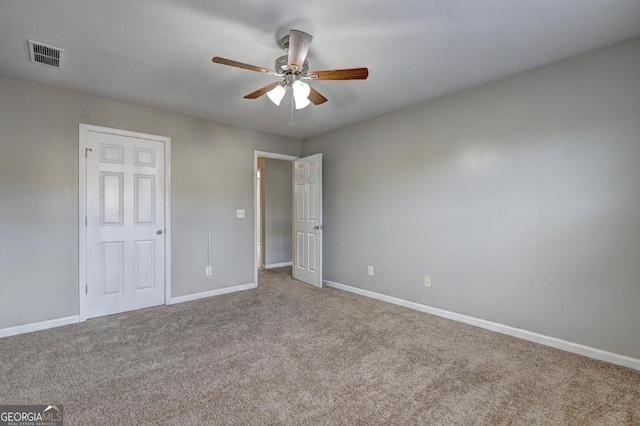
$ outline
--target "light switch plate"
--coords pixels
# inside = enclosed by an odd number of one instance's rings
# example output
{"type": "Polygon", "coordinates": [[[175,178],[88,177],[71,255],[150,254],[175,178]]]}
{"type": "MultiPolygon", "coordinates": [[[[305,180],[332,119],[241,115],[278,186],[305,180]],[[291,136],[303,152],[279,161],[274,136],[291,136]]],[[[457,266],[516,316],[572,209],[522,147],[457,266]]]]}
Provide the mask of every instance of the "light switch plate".
{"type": "Polygon", "coordinates": [[[245,218],[245,210],[243,209],[239,209],[235,212],[237,213],[237,218],[245,218]]]}

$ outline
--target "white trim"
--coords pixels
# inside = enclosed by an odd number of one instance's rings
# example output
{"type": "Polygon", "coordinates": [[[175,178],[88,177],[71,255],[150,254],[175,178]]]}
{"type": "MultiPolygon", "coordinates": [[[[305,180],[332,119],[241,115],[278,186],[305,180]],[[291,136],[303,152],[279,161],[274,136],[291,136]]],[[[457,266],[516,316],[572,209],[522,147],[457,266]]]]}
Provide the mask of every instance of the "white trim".
{"type": "Polygon", "coordinates": [[[161,137],[165,147],[164,153],[165,161],[165,168],[164,172],[165,180],[165,265],[165,305],[168,305],[171,299],[172,289],[172,253],[171,249],[172,245],[172,220],[171,216],[172,212],[171,207],[172,203],[171,196],[172,192],[171,153],[171,137],[161,137]]]}
{"type": "Polygon", "coordinates": [[[78,245],[79,249],[78,256],[78,305],[79,321],[83,321],[87,320],[85,311],[86,291],[83,295],[82,287],[86,284],[87,269],[86,271],[86,251],[87,253],[86,240],[87,236],[85,222],[87,214],[86,207],[86,161],[85,154],[87,145],[86,138],[86,131],[87,125],[80,123],[79,125],[78,162],[78,220],[79,238],[78,245]]]}
{"type": "Polygon", "coordinates": [[[240,285],[213,290],[182,296],[171,298],[169,304],[174,304],[186,302],[214,296],[241,291],[253,289],[257,288],[257,284],[253,283],[248,284],[240,285]]]}
{"type": "Polygon", "coordinates": [[[293,265],[293,262],[291,260],[290,262],[286,262],[274,264],[269,264],[264,266],[265,269],[270,269],[282,267],[291,266],[293,265]]]}
{"type": "Polygon", "coordinates": [[[79,250],[78,278],[79,294],[79,322],[87,320],[86,305],[86,294],[84,290],[86,283],[86,228],[85,224],[86,210],[86,165],[85,150],[87,146],[86,135],[89,131],[119,135],[123,136],[157,141],[163,143],[164,147],[165,168],[164,172],[165,178],[165,304],[169,304],[171,299],[171,221],[171,138],[167,137],[98,126],[80,123],[78,138],[78,210],[79,250]]]}
{"type": "Polygon", "coordinates": [[[630,357],[579,344],[513,327],[445,310],[424,305],[338,283],[325,280],[326,286],[401,306],[485,329],[519,338],[584,356],[640,371],[640,359],[630,357]]]}
{"type": "MultiPolygon", "coordinates": [[[[254,283],[258,283],[258,246],[257,248],[258,241],[257,230],[258,222],[257,224],[258,216],[258,198],[257,189],[258,191],[257,182],[258,158],[262,157],[263,158],[284,160],[292,162],[301,157],[284,154],[255,150],[254,151],[254,168],[253,172],[254,194],[254,241],[253,245],[254,249],[254,259],[253,263],[254,271],[254,283]]],[[[292,203],[292,212],[293,210],[293,201],[292,203]]],[[[261,268],[264,265],[260,265],[261,268]]]]}
{"type": "Polygon", "coordinates": [[[74,324],[79,322],[79,318],[78,314],[73,316],[65,317],[51,320],[11,327],[0,329],[0,338],[38,331],[44,330],[65,325],[74,324]]]}

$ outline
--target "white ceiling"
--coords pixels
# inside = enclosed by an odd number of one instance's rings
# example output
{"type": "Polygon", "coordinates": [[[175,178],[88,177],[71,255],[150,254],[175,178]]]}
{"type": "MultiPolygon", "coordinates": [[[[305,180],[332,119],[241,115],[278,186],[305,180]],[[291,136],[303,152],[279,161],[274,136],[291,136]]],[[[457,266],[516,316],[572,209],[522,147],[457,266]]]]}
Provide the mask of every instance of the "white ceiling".
{"type": "Polygon", "coordinates": [[[0,75],[283,135],[303,138],[482,83],[488,82],[640,34],[640,0],[625,0],[233,0],[0,0],[0,75]],[[366,81],[318,81],[311,84],[330,100],[325,104],[306,108],[292,127],[289,101],[276,108],[265,95],[257,100],[244,100],[243,96],[273,81],[275,77],[211,63],[211,56],[220,56],[272,69],[275,58],[286,53],[276,43],[276,35],[291,28],[307,31],[314,36],[308,58],[312,71],[368,66],[370,74],[366,81]],[[29,62],[28,39],[65,49],[64,68],[57,70],[29,62]]]}

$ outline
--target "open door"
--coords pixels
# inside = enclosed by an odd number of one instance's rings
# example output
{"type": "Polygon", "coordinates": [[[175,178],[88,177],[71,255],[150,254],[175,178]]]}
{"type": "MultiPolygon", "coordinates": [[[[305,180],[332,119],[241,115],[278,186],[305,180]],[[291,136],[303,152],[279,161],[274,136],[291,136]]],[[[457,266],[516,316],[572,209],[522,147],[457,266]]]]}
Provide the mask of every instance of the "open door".
{"type": "Polygon", "coordinates": [[[322,273],[322,183],[322,153],[294,160],[294,176],[293,180],[294,202],[294,223],[293,278],[321,288],[323,282],[322,273]]]}

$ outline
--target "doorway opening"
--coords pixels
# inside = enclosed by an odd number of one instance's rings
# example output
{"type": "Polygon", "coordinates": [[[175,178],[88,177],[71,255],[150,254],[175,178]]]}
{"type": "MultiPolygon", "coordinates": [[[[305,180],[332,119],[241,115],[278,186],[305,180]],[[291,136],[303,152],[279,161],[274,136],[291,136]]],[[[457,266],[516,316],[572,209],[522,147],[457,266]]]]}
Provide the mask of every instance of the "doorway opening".
{"type": "Polygon", "coordinates": [[[254,245],[254,268],[255,272],[254,281],[259,285],[259,270],[291,267],[293,261],[292,240],[293,225],[292,220],[293,204],[292,193],[293,171],[293,163],[299,157],[289,155],[258,151],[254,151],[254,200],[255,204],[254,245]]]}

